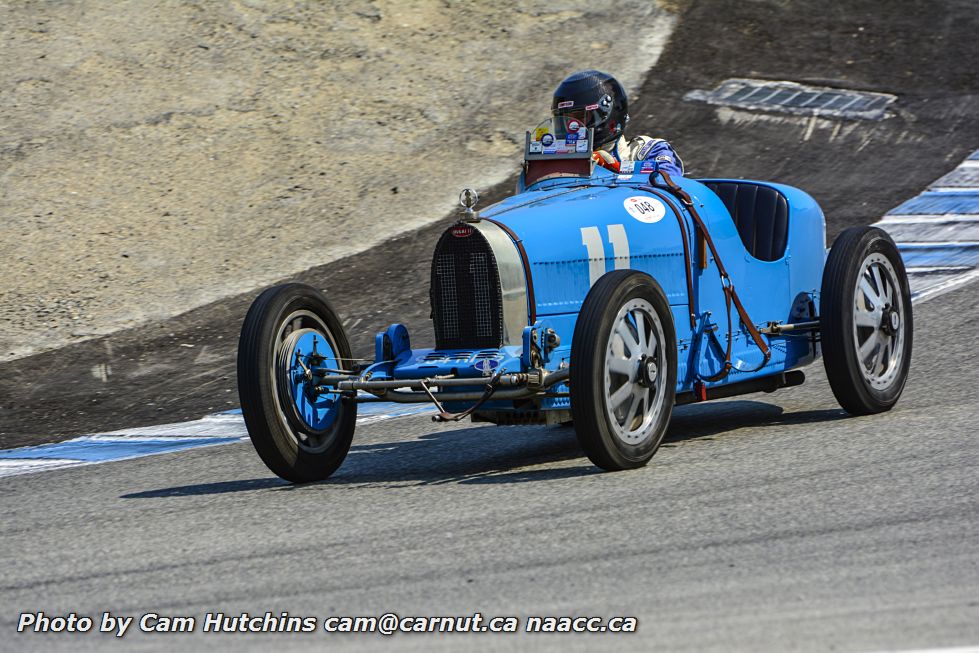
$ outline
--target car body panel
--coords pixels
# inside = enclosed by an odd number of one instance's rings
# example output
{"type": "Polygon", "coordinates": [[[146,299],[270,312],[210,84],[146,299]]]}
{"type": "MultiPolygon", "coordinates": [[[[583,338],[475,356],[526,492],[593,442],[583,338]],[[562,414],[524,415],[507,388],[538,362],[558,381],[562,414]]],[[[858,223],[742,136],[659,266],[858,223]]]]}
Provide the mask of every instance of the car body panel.
{"type": "MultiPolygon", "coordinates": [[[[731,312],[733,370],[715,383],[703,380],[722,369],[729,327],[728,311],[717,261],[708,255],[706,268],[700,269],[696,225],[687,208],[661,184],[652,187],[649,172],[637,163],[631,173],[617,174],[596,167],[590,177],[545,179],[526,187],[519,182],[518,193],[481,211],[480,222],[470,223],[497,239],[506,232],[516,252],[521,246],[526,254],[525,283],[509,283],[515,290],[511,300],[527,292],[523,347],[514,340],[514,325],[509,317],[505,346],[493,351],[408,349],[393,363],[376,367],[374,378],[414,379],[445,375],[480,378],[504,369],[509,372],[527,371],[531,354],[526,335],[552,329],[562,343],[547,355],[542,368],[552,371],[571,366],[571,344],[577,317],[588,291],[601,275],[616,269],[634,269],[648,274],[661,285],[671,306],[677,338],[677,393],[690,392],[698,380],[709,388],[780,373],[812,362],[819,353],[814,336],[799,334],[765,335],[772,352],[768,363],[735,312],[731,312]],[[685,266],[692,269],[692,302],[688,295],[685,266]],[[692,260],[686,261],[683,249],[684,231],[692,260]],[[691,302],[696,324],[691,328],[689,309],[691,302]]],[[[820,208],[808,194],[790,186],[758,181],[678,178],[673,180],[689,194],[708,231],[723,263],[755,327],[815,318],[825,256],[825,222],[820,208]],[[784,256],[771,262],[751,257],[725,204],[705,183],[719,181],[759,184],[780,191],[788,204],[788,233],[784,256]]],[[[487,403],[486,409],[492,411],[568,409],[568,397],[542,397],[529,408],[504,401],[487,403]]],[[[567,384],[559,384],[552,394],[567,393],[567,384]]]]}

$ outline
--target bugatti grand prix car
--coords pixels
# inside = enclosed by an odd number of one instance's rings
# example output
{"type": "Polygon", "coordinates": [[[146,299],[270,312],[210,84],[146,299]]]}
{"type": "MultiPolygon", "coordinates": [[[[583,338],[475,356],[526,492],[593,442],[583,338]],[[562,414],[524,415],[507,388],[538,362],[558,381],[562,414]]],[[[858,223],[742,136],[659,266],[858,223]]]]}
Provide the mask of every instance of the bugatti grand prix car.
{"type": "Polygon", "coordinates": [[[439,237],[432,257],[430,296],[435,335],[434,346],[414,347],[405,326],[395,323],[376,335],[373,363],[354,361],[339,317],[321,291],[297,283],[268,288],[254,301],[244,321],[238,349],[238,387],[245,422],[255,448],[272,472],[294,483],[325,479],[340,466],[352,442],[358,405],[365,402],[429,402],[435,406],[435,421],[475,420],[503,424],[572,424],[584,452],[598,466],[611,471],[642,466],[652,458],[665,434],[675,405],[802,384],[803,367],[822,355],[832,390],[844,410],[856,415],[887,411],[899,400],[910,364],[913,329],[910,295],[903,261],[889,236],[877,228],[857,227],[844,231],[826,253],[824,215],[813,198],[797,188],[762,181],[672,178],[647,161],[613,173],[593,162],[590,131],[548,121],[526,135],[523,166],[516,194],[477,213],[475,192],[466,188],[460,197],[466,212],[439,237]]]}

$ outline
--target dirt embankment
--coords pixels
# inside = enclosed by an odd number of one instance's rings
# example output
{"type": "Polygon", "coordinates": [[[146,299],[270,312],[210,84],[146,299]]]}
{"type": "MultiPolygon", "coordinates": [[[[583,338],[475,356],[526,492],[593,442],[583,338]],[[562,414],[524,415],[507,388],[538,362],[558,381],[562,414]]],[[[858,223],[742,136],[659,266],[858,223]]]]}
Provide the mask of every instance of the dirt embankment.
{"type": "Polygon", "coordinates": [[[3,261],[0,306],[0,361],[178,313],[351,253],[445,215],[463,185],[487,188],[512,172],[524,128],[547,112],[550,90],[564,74],[583,67],[608,68],[633,88],[657,57],[676,18],[655,3],[636,0],[608,6],[587,2],[347,2],[340,4],[243,0],[219,3],[172,0],[164,2],[4,3],[0,11],[0,257],[3,261]]]}

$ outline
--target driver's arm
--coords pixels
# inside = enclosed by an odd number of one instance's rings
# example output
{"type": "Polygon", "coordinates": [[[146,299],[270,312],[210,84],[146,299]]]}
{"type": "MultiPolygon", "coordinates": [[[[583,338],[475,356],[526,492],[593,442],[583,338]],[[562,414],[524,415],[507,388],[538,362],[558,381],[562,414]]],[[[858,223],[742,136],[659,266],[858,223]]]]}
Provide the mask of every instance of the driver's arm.
{"type": "Polygon", "coordinates": [[[659,168],[672,176],[682,176],[684,172],[684,164],[673,148],[666,140],[644,136],[639,136],[628,142],[628,156],[624,157],[636,161],[657,161],[659,168]]]}

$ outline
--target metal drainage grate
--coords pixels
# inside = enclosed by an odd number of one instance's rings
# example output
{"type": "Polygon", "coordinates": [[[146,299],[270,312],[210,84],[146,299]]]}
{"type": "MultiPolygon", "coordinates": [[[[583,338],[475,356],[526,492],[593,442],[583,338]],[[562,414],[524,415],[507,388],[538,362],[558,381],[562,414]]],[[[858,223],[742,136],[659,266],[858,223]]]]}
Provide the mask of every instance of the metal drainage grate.
{"type": "Polygon", "coordinates": [[[801,115],[873,120],[880,120],[886,116],[886,108],[897,99],[894,95],[824,87],[812,87],[792,82],[743,79],[727,79],[712,91],[694,90],[687,93],[683,99],[690,101],[701,101],[712,105],[727,106],[750,110],[773,111],[801,115]]]}

